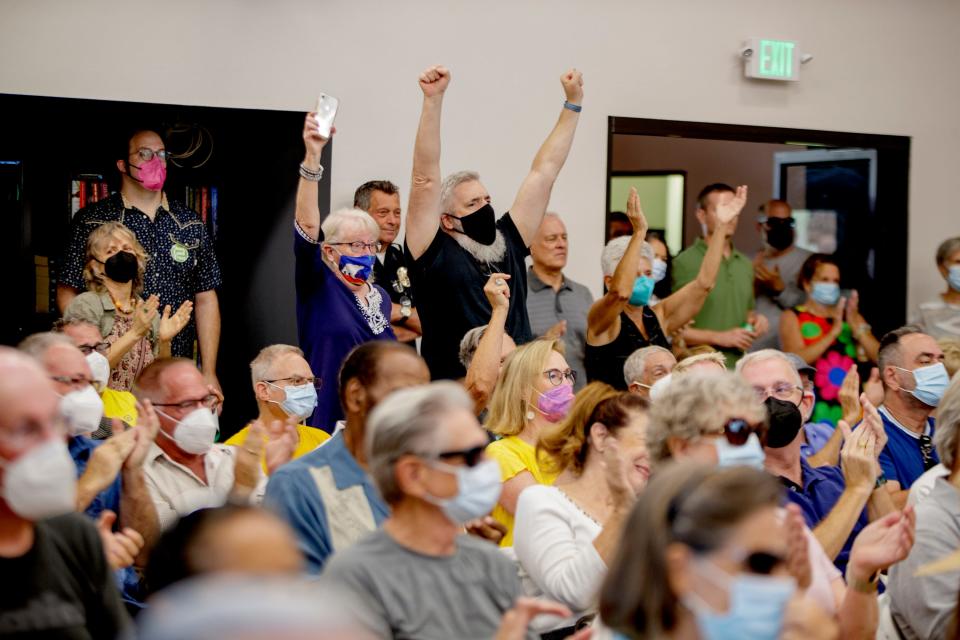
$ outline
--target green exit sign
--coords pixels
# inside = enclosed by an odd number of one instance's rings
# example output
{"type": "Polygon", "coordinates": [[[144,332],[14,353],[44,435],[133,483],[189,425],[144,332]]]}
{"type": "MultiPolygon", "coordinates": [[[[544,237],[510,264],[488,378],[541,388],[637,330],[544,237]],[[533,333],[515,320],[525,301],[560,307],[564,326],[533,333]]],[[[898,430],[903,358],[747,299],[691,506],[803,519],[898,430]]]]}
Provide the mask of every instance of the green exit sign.
{"type": "Polygon", "coordinates": [[[798,43],[793,41],[779,40],[760,38],[753,38],[747,42],[741,52],[745,60],[745,76],[752,78],[771,80],[792,81],[799,80],[800,53],[798,43]]]}

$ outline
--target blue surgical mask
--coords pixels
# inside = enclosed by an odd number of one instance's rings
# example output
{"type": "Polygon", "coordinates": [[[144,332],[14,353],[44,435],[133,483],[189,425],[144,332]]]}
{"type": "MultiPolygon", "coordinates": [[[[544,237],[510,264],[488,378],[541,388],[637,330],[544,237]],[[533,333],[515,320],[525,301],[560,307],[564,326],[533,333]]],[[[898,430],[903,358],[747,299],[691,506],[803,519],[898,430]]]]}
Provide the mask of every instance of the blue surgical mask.
{"type": "Polygon", "coordinates": [[[654,278],[644,275],[636,278],[631,296],[629,300],[630,305],[638,307],[646,305],[651,297],[655,284],[654,278]]]}
{"type": "Polygon", "coordinates": [[[764,471],[765,454],[756,433],[752,433],[744,444],[739,446],[730,444],[725,436],[713,438],[712,442],[717,452],[719,467],[746,466],[764,471]]]}
{"type": "Polygon", "coordinates": [[[311,383],[307,383],[297,386],[280,387],[272,383],[266,382],[270,385],[284,390],[285,396],[284,400],[278,403],[283,411],[289,416],[303,419],[312,415],[316,407],[318,398],[316,387],[311,383]]]}
{"type": "Polygon", "coordinates": [[[950,287],[955,291],[960,292],[960,265],[954,265],[949,268],[948,273],[947,280],[950,287]]]}
{"type": "Polygon", "coordinates": [[[826,306],[833,306],[839,301],[840,295],[840,289],[838,283],[818,282],[813,284],[811,296],[816,302],[826,306]]]}
{"type": "Polygon", "coordinates": [[[338,266],[340,272],[349,283],[357,285],[365,283],[371,276],[376,259],[375,255],[351,256],[345,255],[341,253],[340,256],[338,266]]]}
{"type": "Polygon", "coordinates": [[[750,574],[740,574],[731,576],[708,560],[697,562],[698,573],[708,581],[726,589],[730,606],[725,613],[718,613],[694,594],[689,594],[683,599],[684,605],[694,614],[702,640],[775,640],[780,636],[787,605],[796,590],[796,582],[792,578],[750,574]]]}
{"type": "Polygon", "coordinates": [[[463,524],[471,520],[488,515],[496,505],[502,489],[501,472],[499,464],[496,460],[486,460],[478,463],[472,467],[451,465],[435,460],[430,465],[457,476],[458,494],[451,498],[437,498],[427,495],[423,496],[425,500],[440,507],[448,519],[457,524],[463,524]]]}
{"type": "Polygon", "coordinates": [[[943,363],[938,363],[910,370],[899,367],[895,368],[912,373],[916,384],[915,388],[907,391],[924,404],[933,407],[937,407],[950,383],[950,378],[943,363]]]}
{"type": "Polygon", "coordinates": [[[655,283],[658,283],[663,280],[666,275],[667,267],[667,263],[659,258],[654,258],[652,265],[652,276],[655,283]]]}

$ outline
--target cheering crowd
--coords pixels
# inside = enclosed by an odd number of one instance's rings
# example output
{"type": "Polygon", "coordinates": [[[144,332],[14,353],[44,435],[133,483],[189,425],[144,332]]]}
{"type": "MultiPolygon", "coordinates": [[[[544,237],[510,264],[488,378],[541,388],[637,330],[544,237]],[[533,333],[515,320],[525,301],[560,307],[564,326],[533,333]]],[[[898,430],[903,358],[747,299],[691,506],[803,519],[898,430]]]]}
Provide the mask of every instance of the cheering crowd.
{"type": "Polygon", "coordinates": [[[696,218],[703,235],[676,256],[650,231],[636,190],[610,223],[601,259],[602,297],[564,275],[571,240],[561,217],[547,211],[552,189],[571,149],[584,97],[582,74],[573,69],[561,76],[565,102],[506,213],[499,216],[477,171],[441,174],[441,113],[452,74],[436,65],[418,76],[423,98],[406,209],[398,185],[378,178],[357,187],[352,208],[328,212],[317,205],[324,137],[312,112],[305,117],[293,240],[299,345],[265,345],[249,366],[258,414],[220,443],[221,388],[216,375],[220,332],[218,259],[199,215],[164,194],[168,154],[159,133],[143,129],[118,142],[119,192],[76,213],[57,284],[63,319],[0,355],[0,635],[19,638],[644,638],[707,639],[960,638],[960,302],[960,236],[945,240],[935,256],[945,293],[918,308],[910,324],[876,337],[833,257],[796,247],[793,212],[783,200],[764,203],[756,226],[764,247],[751,259],[731,243],[748,201],[748,186],[706,185],[697,198],[696,218]]]}

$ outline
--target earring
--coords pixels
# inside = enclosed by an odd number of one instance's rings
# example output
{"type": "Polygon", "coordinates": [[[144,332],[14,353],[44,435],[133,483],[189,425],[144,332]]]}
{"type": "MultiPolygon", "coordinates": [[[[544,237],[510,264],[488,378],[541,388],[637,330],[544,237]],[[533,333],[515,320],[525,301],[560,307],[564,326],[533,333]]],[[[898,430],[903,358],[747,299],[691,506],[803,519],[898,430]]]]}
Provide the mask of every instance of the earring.
{"type": "Polygon", "coordinates": [[[529,410],[526,414],[526,418],[529,422],[529,420],[533,420],[535,417],[535,413],[531,410],[529,410]]]}

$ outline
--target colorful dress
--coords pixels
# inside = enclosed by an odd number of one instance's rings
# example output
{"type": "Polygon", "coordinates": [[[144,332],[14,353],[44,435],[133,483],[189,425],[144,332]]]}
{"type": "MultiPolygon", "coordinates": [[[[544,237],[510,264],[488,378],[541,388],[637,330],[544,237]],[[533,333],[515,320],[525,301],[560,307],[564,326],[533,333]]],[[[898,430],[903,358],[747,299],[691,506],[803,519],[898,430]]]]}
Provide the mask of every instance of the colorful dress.
{"type": "MultiPolygon", "coordinates": [[[[840,334],[812,366],[817,370],[814,379],[816,401],[810,422],[819,423],[828,423],[835,426],[842,416],[839,393],[846,375],[852,365],[857,364],[857,344],[853,337],[851,327],[845,321],[840,334]]],[[[802,305],[794,308],[800,327],[801,334],[805,347],[818,342],[831,330],[833,319],[818,316],[802,305]]]]}
{"type": "MultiPolygon", "coordinates": [[[[154,349],[149,339],[145,336],[135,343],[123,356],[117,366],[112,369],[108,387],[117,391],[131,391],[134,382],[142,370],[155,359],[154,349]]],[[[128,331],[133,329],[134,321],[133,313],[125,313],[117,309],[112,329],[105,339],[111,345],[128,331]]]]}

